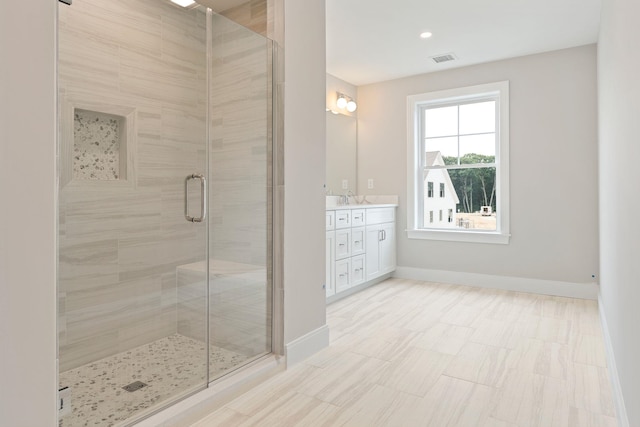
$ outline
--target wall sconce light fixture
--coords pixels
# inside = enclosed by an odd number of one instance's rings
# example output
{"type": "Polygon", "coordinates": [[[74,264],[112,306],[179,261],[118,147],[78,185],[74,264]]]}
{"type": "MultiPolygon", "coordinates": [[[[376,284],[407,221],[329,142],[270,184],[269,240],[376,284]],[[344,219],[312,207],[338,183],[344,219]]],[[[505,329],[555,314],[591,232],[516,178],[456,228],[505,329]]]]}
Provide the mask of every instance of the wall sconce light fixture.
{"type": "Polygon", "coordinates": [[[353,112],[357,109],[357,105],[354,99],[350,97],[339,92],[337,92],[337,99],[336,103],[337,107],[341,109],[345,109],[345,107],[348,112],[353,112]]]}

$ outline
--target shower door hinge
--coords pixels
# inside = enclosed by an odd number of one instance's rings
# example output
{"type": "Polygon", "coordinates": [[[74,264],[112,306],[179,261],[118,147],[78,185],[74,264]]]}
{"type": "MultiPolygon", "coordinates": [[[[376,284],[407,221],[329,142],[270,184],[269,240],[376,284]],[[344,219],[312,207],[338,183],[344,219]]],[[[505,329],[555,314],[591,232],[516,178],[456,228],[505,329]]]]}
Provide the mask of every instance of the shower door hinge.
{"type": "Polygon", "coordinates": [[[59,403],[58,408],[58,414],[59,418],[63,417],[71,413],[71,389],[68,387],[64,387],[58,390],[58,399],[59,403]]]}
{"type": "Polygon", "coordinates": [[[72,0],[57,0],[60,2],[65,4],[70,5],[72,4],[72,0]]]}

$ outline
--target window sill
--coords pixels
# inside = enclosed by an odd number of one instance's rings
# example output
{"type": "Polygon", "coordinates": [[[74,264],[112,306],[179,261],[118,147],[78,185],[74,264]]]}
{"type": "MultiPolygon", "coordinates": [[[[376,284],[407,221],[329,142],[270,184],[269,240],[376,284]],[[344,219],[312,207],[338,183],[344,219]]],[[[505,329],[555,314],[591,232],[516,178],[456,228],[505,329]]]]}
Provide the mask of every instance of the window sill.
{"type": "Polygon", "coordinates": [[[496,232],[471,231],[453,230],[436,230],[415,229],[411,230],[407,230],[407,235],[409,239],[418,239],[444,241],[467,242],[474,243],[509,244],[510,234],[506,233],[496,232]]]}

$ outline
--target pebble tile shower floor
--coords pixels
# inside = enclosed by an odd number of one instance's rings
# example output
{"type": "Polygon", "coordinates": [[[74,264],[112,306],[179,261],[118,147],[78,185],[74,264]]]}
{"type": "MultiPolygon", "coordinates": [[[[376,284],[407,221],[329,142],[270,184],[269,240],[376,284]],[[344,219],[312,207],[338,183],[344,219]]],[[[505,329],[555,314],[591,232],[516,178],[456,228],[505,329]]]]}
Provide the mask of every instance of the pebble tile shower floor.
{"type": "MultiPolygon", "coordinates": [[[[83,366],[60,373],[60,387],[69,386],[72,392],[71,399],[72,413],[61,418],[59,427],[98,426],[106,427],[124,424],[127,419],[146,411],[163,401],[175,396],[177,390],[185,395],[203,385],[205,377],[204,355],[205,347],[202,342],[178,334],[174,334],[148,344],[97,361],[83,366]],[[123,387],[136,381],[144,382],[146,386],[132,392],[125,391],[123,387]]],[[[211,345],[210,352],[211,380],[247,361],[249,357],[211,345]]]]}

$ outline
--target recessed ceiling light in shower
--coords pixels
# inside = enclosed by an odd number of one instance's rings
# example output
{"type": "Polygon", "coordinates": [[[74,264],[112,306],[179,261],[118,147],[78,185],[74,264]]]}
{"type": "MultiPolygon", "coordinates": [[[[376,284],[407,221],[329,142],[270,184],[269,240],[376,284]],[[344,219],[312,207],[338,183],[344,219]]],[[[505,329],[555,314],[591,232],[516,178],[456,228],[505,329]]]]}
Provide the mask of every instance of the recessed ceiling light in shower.
{"type": "Polygon", "coordinates": [[[187,7],[191,6],[195,4],[195,0],[169,0],[173,3],[183,7],[187,7]]]}

